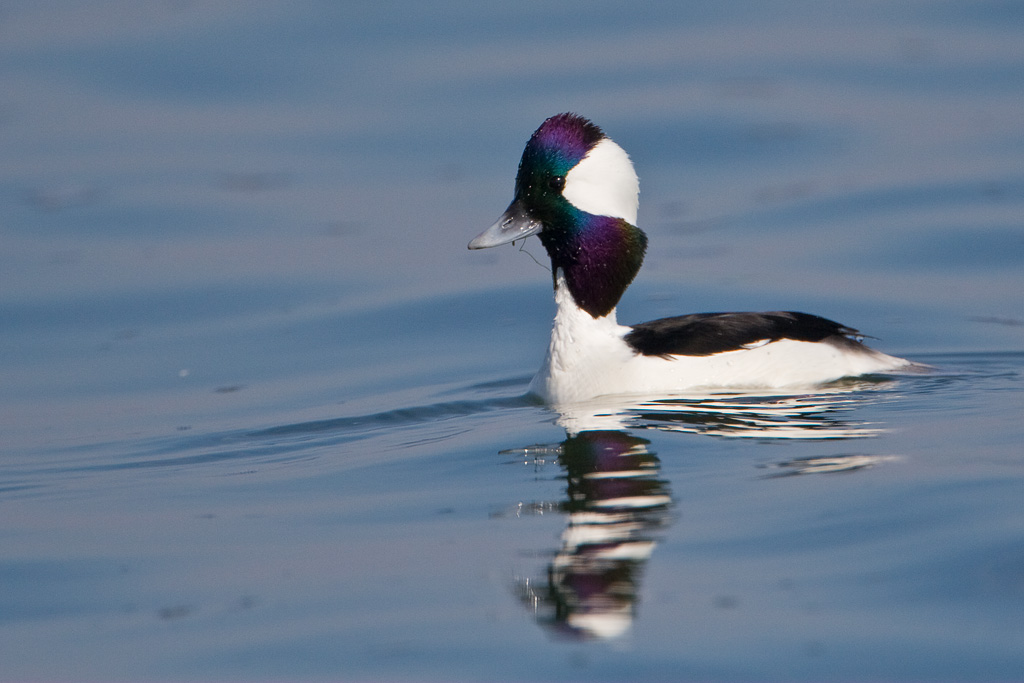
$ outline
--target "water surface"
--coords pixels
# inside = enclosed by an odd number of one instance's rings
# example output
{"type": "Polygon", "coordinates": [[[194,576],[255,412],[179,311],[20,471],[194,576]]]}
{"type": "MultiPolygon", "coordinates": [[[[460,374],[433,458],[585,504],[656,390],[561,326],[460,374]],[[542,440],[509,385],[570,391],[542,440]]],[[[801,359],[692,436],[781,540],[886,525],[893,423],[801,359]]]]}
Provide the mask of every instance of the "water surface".
{"type": "Polygon", "coordinates": [[[256,680],[1017,679],[1024,675],[1024,558],[1022,380],[1024,369],[1024,133],[1024,15],[1016,3],[852,3],[837,12],[809,2],[718,4],[523,3],[498,8],[458,2],[351,7],[329,3],[122,3],[13,3],[0,20],[0,235],[0,432],[0,678],[16,680],[256,680]],[[469,253],[464,246],[508,204],[521,146],[544,117],[568,109],[591,117],[631,153],[641,178],[641,224],[652,241],[646,265],[618,310],[623,323],[700,310],[806,309],[864,330],[882,350],[936,366],[930,375],[855,381],[803,394],[686,396],[601,403],[560,414],[523,396],[544,351],[553,311],[549,273],[516,248],[469,253]]]}

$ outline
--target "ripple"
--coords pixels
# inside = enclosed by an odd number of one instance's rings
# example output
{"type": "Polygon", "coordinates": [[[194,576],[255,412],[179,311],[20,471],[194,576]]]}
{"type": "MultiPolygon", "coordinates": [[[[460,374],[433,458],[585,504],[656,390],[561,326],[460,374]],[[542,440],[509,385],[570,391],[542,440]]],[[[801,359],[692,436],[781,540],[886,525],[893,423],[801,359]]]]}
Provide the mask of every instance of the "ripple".
{"type": "MultiPolygon", "coordinates": [[[[39,476],[203,465],[234,460],[255,460],[278,463],[304,459],[312,449],[335,446],[408,427],[460,418],[502,409],[512,409],[535,405],[527,397],[506,397],[472,401],[454,401],[408,407],[368,414],[286,424],[255,430],[231,430],[129,443],[98,443],[72,449],[71,453],[84,456],[85,463],[73,458],[60,458],[61,465],[28,468],[19,471],[7,467],[8,486],[0,484],[0,491],[40,488],[39,484],[27,483],[25,479],[39,476]],[[111,462],[109,453],[119,451],[126,454],[111,462]],[[90,454],[102,457],[101,461],[91,461],[90,454]]],[[[423,435],[407,443],[424,443],[438,440],[437,436],[423,435]]]]}

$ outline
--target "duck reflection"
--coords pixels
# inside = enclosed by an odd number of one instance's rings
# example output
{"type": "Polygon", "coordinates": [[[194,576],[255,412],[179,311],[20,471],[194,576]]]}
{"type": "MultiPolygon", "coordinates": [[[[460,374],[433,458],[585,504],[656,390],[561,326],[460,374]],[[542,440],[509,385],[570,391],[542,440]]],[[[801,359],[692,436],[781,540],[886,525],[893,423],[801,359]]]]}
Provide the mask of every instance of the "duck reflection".
{"type": "MultiPolygon", "coordinates": [[[[786,395],[724,394],[649,400],[644,399],[577,405],[559,410],[558,423],[567,430],[567,437],[559,446],[534,446],[503,451],[542,465],[554,453],[566,479],[566,497],[561,503],[536,506],[538,510],[558,509],[568,515],[560,546],[548,564],[545,579],[522,578],[517,581],[518,596],[533,611],[538,622],[558,635],[579,639],[605,639],[623,635],[631,626],[636,612],[643,571],[654,550],[658,534],[671,520],[672,498],[668,482],[660,476],[660,462],[648,441],[630,432],[644,430],[687,432],[730,438],[845,440],[876,435],[878,427],[848,418],[850,409],[881,398],[876,385],[862,384],[819,393],[786,395]]],[[[890,456],[832,454],[822,458],[781,462],[774,476],[820,472],[852,471],[878,463],[890,456]]]]}
{"type": "Polygon", "coordinates": [[[607,399],[559,407],[558,423],[570,433],[599,429],[651,429],[738,438],[809,440],[863,438],[877,435],[881,430],[865,422],[851,419],[848,414],[854,409],[887,396],[879,390],[884,386],[878,383],[858,382],[812,393],[777,394],[749,393],[723,393],[648,399],[643,397],[607,399]]]}
{"type": "Polygon", "coordinates": [[[571,436],[562,443],[558,461],[567,475],[567,498],[559,507],[568,514],[568,524],[561,538],[561,546],[548,566],[547,581],[538,583],[527,579],[520,582],[520,596],[535,612],[539,621],[557,632],[578,638],[608,638],[623,634],[632,623],[642,571],[655,546],[654,533],[668,521],[671,498],[666,480],[658,477],[660,462],[648,447],[649,441],[618,431],[590,431],[571,436]]]}

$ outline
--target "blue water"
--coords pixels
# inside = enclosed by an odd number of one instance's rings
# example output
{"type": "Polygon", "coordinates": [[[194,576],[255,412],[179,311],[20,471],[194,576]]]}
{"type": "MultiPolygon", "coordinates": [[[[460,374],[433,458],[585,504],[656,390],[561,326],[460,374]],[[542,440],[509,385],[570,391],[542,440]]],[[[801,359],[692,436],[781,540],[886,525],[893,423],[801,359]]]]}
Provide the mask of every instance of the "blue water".
{"type": "Polygon", "coordinates": [[[97,3],[8,3],[0,12],[0,562],[0,680],[612,680],[675,679],[1012,680],[1024,677],[1024,139],[1024,12],[1018,2],[822,3],[370,3],[97,3]],[[700,310],[806,309],[864,330],[882,350],[934,365],[931,375],[852,382],[807,395],[693,396],[558,414],[522,396],[546,346],[553,306],[540,244],[471,253],[464,246],[508,204],[521,145],[544,117],[568,109],[591,117],[632,154],[642,181],[640,222],[652,241],[647,263],[618,310],[623,323],[700,310]]]}

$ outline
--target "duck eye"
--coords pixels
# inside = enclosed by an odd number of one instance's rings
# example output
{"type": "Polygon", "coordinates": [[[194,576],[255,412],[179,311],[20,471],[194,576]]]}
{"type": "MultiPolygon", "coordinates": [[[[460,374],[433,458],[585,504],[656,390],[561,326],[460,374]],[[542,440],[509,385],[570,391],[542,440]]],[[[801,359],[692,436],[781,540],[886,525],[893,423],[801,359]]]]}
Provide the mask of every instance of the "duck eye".
{"type": "Polygon", "coordinates": [[[561,192],[564,188],[566,180],[564,176],[553,176],[548,179],[548,185],[550,189],[557,192],[561,192]]]}

